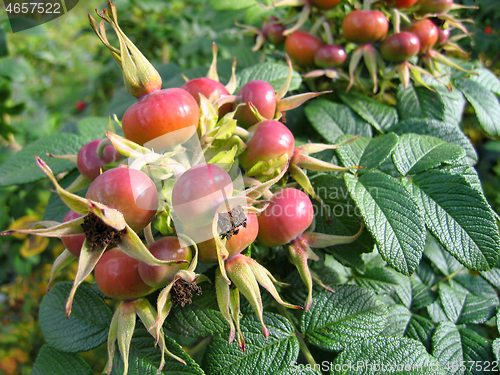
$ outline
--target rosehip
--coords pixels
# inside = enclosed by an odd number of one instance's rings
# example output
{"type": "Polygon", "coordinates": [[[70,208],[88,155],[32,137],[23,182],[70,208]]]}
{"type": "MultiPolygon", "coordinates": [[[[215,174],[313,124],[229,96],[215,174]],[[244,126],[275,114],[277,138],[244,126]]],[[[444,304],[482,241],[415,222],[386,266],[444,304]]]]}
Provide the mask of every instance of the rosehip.
{"type": "Polygon", "coordinates": [[[387,19],[383,13],[379,11],[374,11],[356,10],[349,13],[344,19],[342,24],[342,28],[344,36],[348,41],[359,44],[364,44],[376,42],[384,38],[388,31],[388,23],[387,19]]]}
{"type": "MultiPolygon", "coordinates": [[[[84,233],[80,235],[73,236],[67,237],[60,237],[66,249],[75,256],[79,257],[82,247],[86,237],[84,233]]],[[[63,220],[63,222],[67,222],[78,218],[84,216],[75,212],[71,209],[66,215],[63,220]]]]}
{"type": "Polygon", "coordinates": [[[428,19],[425,19],[417,22],[405,30],[406,31],[416,35],[419,40],[420,44],[419,54],[423,54],[428,52],[436,43],[438,39],[438,29],[432,21],[428,19]]]}
{"type": "Polygon", "coordinates": [[[215,215],[217,209],[224,200],[224,192],[226,197],[231,197],[233,192],[233,186],[231,178],[228,173],[216,165],[212,164],[201,164],[193,167],[182,174],[175,184],[172,193],[172,201],[173,209],[179,220],[185,224],[195,227],[201,227],[211,223],[215,215]]]}
{"type": "MultiPolygon", "coordinates": [[[[249,82],[242,87],[238,95],[238,103],[251,103],[256,107],[260,114],[262,116],[267,119],[273,119],[276,111],[276,97],[274,88],[269,83],[259,80],[255,80],[249,82]]],[[[237,109],[234,118],[238,121],[238,125],[247,128],[257,123],[258,119],[253,113],[249,105],[237,109]]]]}
{"type": "Polygon", "coordinates": [[[321,68],[329,68],[341,66],[345,62],[347,58],[347,54],[343,47],[336,45],[326,45],[319,48],[316,52],[314,57],[314,61],[317,66],[321,68]]]}
{"type": "Polygon", "coordinates": [[[435,14],[446,13],[452,8],[453,4],[453,0],[420,0],[418,4],[420,6],[419,13],[424,14],[435,14]]]}
{"type": "Polygon", "coordinates": [[[259,227],[258,241],[264,245],[269,246],[276,246],[283,245],[291,241],[300,235],[311,225],[314,215],[313,207],[309,198],[306,194],[299,190],[291,188],[287,188],[279,191],[270,199],[271,203],[258,217],[259,227]]]}
{"type": "Polygon", "coordinates": [[[312,3],[316,8],[324,10],[328,10],[331,9],[340,3],[340,0],[312,0],[312,3]]]}
{"type": "Polygon", "coordinates": [[[77,166],[80,173],[89,180],[93,180],[98,177],[103,167],[111,162],[120,160],[122,157],[111,144],[104,148],[103,156],[97,156],[97,150],[98,146],[101,141],[102,140],[98,139],[88,143],[81,148],[78,154],[77,161],[77,166]]]}
{"type": "MultiPolygon", "coordinates": [[[[271,43],[276,46],[281,45],[285,41],[285,37],[283,33],[285,30],[285,26],[280,23],[263,22],[262,29],[267,39],[271,43]]],[[[274,15],[271,19],[273,21],[279,21],[274,15]]]]}
{"type": "Polygon", "coordinates": [[[391,35],[385,39],[381,46],[381,54],[384,59],[388,61],[396,63],[400,63],[406,61],[417,54],[420,48],[420,44],[419,40],[416,35],[408,32],[402,32],[395,34],[391,35]]]}
{"type": "Polygon", "coordinates": [[[120,211],[123,215],[125,220],[134,231],[138,231],[142,229],[150,223],[156,213],[158,206],[158,196],[155,184],[147,175],[140,171],[134,169],[122,168],[116,168],[107,171],[97,177],[89,187],[86,196],[87,199],[93,200],[120,211]]]}
{"type": "Polygon", "coordinates": [[[305,66],[314,64],[315,55],[319,48],[325,44],[321,39],[314,36],[303,30],[300,30],[295,32],[288,36],[285,42],[285,50],[292,60],[301,65],[305,66]]]}
{"type": "Polygon", "coordinates": [[[183,89],[179,88],[173,88],[155,91],[141,98],[135,103],[128,108],[123,117],[122,124],[124,134],[126,138],[138,144],[143,145],[151,141],[156,140],[155,151],[160,147],[164,149],[173,147],[186,141],[195,133],[198,126],[200,115],[200,110],[196,101],[190,93],[183,89]]]}
{"type": "Polygon", "coordinates": [[[118,248],[114,248],[105,252],[95,267],[95,276],[96,282],[101,292],[109,297],[124,300],[130,300],[139,298],[151,293],[154,289],[146,284],[141,278],[138,271],[139,261],[131,257],[124,253],[118,248]]]}
{"type": "MultiPolygon", "coordinates": [[[[174,277],[179,270],[188,268],[189,263],[181,263],[169,265],[150,265],[143,262],[139,262],[138,272],[145,283],[151,287],[156,288],[161,288],[165,286],[171,281],[173,281],[174,277]]],[[[191,261],[192,257],[191,251],[189,248],[183,241],[176,237],[165,237],[155,242],[148,247],[153,256],[161,260],[184,260],[191,261]]]]}
{"type": "Polygon", "coordinates": [[[254,165],[260,161],[268,161],[284,154],[290,159],[292,157],[295,145],[294,137],[290,130],[285,125],[278,121],[272,120],[269,120],[260,122],[257,129],[248,143],[245,150],[240,156],[240,163],[243,168],[248,171],[254,165]]]}

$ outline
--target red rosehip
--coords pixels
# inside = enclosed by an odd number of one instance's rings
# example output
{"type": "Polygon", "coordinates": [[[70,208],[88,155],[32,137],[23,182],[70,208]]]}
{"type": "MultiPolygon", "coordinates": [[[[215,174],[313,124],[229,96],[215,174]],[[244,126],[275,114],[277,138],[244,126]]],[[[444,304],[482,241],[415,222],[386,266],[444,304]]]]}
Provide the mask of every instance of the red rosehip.
{"type": "Polygon", "coordinates": [[[139,231],[148,225],[151,221],[156,213],[158,206],[158,196],[155,184],[147,175],[140,171],[134,169],[122,168],[116,168],[107,171],[97,177],[89,187],[86,194],[86,198],[103,204],[119,211],[123,214],[125,220],[134,231],[139,231]]]}
{"type": "MultiPolygon", "coordinates": [[[[140,261],[138,271],[143,281],[148,285],[154,288],[162,288],[172,281],[179,270],[187,269],[190,263],[181,263],[169,265],[150,265],[140,261]]],[[[183,241],[176,237],[165,237],[155,242],[148,247],[152,255],[161,260],[184,260],[191,261],[192,257],[191,251],[189,248],[183,241]]]]}
{"type": "Polygon", "coordinates": [[[303,30],[300,30],[293,33],[286,38],[285,45],[285,49],[287,53],[293,61],[299,64],[304,66],[313,65],[316,52],[319,51],[317,50],[325,44],[321,39],[314,36],[303,30]]]}
{"type": "Polygon", "coordinates": [[[366,44],[378,41],[384,38],[388,31],[388,23],[387,19],[383,13],[379,11],[374,11],[356,10],[349,13],[344,19],[342,24],[342,28],[344,36],[348,41],[359,44],[366,44]]]}
{"type": "Polygon", "coordinates": [[[279,191],[270,199],[271,203],[258,217],[259,227],[258,241],[264,245],[269,246],[276,246],[283,245],[293,240],[305,231],[311,224],[314,216],[314,212],[312,204],[309,198],[306,194],[299,190],[291,188],[287,188],[279,191]]]}

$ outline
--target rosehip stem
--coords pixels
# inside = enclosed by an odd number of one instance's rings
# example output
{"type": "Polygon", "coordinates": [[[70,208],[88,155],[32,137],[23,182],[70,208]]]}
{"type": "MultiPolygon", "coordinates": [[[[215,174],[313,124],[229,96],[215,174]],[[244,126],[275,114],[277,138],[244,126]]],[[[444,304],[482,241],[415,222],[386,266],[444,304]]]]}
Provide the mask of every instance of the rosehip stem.
{"type": "Polygon", "coordinates": [[[396,34],[400,32],[401,14],[396,8],[392,8],[390,12],[392,16],[393,20],[393,25],[394,33],[396,34]]]}
{"type": "Polygon", "coordinates": [[[363,10],[368,11],[371,9],[371,4],[372,0],[363,0],[363,10]]]}
{"type": "Polygon", "coordinates": [[[239,136],[241,138],[245,141],[246,139],[247,141],[250,136],[250,132],[249,132],[245,129],[238,126],[236,126],[235,131],[234,129],[233,135],[239,136]]]}
{"type": "Polygon", "coordinates": [[[149,223],[144,229],[144,235],[148,246],[154,243],[155,242],[154,239],[152,232],[151,223],[149,223]]]}
{"type": "Polygon", "coordinates": [[[326,20],[326,18],[325,16],[321,16],[321,17],[317,19],[310,30],[310,34],[312,35],[316,35],[319,31],[321,27],[326,20]]]}
{"type": "Polygon", "coordinates": [[[333,45],[334,44],[334,40],[329,23],[326,21],[324,22],[323,23],[323,27],[325,31],[326,35],[327,42],[329,45],[333,45]]]}

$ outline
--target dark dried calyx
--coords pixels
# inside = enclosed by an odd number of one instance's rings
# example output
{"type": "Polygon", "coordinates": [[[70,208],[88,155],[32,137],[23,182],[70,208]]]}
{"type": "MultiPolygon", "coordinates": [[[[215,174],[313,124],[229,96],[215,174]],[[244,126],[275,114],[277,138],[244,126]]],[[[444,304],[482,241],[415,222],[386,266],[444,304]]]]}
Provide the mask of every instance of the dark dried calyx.
{"type": "Polygon", "coordinates": [[[219,233],[223,239],[225,238],[229,241],[233,235],[237,235],[241,227],[246,227],[247,221],[245,213],[242,207],[239,205],[228,211],[218,214],[218,226],[220,229],[219,233]]]}
{"type": "Polygon", "coordinates": [[[126,233],[126,229],[119,231],[109,226],[103,222],[100,218],[95,215],[91,213],[84,218],[84,222],[82,223],[82,227],[86,236],[88,246],[91,250],[95,250],[99,248],[105,248],[108,246],[113,246],[117,245],[120,239],[120,236],[126,233]]]}
{"type": "Polygon", "coordinates": [[[196,284],[187,281],[179,277],[175,282],[170,292],[171,302],[175,305],[180,305],[183,307],[187,304],[191,304],[193,293],[199,296],[202,292],[201,288],[196,284]]]}

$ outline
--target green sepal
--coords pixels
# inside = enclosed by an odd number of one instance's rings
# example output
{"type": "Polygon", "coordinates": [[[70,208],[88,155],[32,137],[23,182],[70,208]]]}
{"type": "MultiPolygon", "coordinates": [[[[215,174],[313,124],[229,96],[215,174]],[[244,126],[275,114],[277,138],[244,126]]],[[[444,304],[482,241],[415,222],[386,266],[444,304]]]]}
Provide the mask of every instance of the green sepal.
{"type": "Polygon", "coordinates": [[[230,283],[222,276],[219,268],[217,268],[215,276],[215,284],[217,300],[220,311],[224,318],[228,323],[230,327],[228,342],[230,343],[234,340],[236,331],[231,315],[230,308],[230,283]]]}
{"type": "Polygon", "coordinates": [[[52,282],[58,273],[67,266],[74,262],[77,258],[70,252],[66,249],[55,259],[51,269],[51,273],[49,281],[47,285],[47,293],[50,289],[50,285],[51,287],[52,282]]]}
{"type": "Polygon", "coordinates": [[[152,153],[152,151],[112,132],[109,131],[105,133],[108,138],[111,142],[114,147],[119,153],[125,157],[129,157],[136,158],[140,157],[144,155],[152,153]]]}
{"type": "Polygon", "coordinates": [[[227,151],[222,151],[217,154],[210,159],[208,163],[211,164],[218,164],[220,165],[222,169],[226,170],[228,172],[232,167],[234,163],[238,150],[238,146],[234,144],[233,148],[227,151]]]}
{"type": "Polygon", "coordinates": [[[280,170],[283,166],[287,164],[288,160],[288,154],[284,154],[276,158],[266,161],[260,161],[256,163],[246,172],[245,176],[259,176],[264,175],[268,176],[273,174],[275,171],[280,170]]]}

